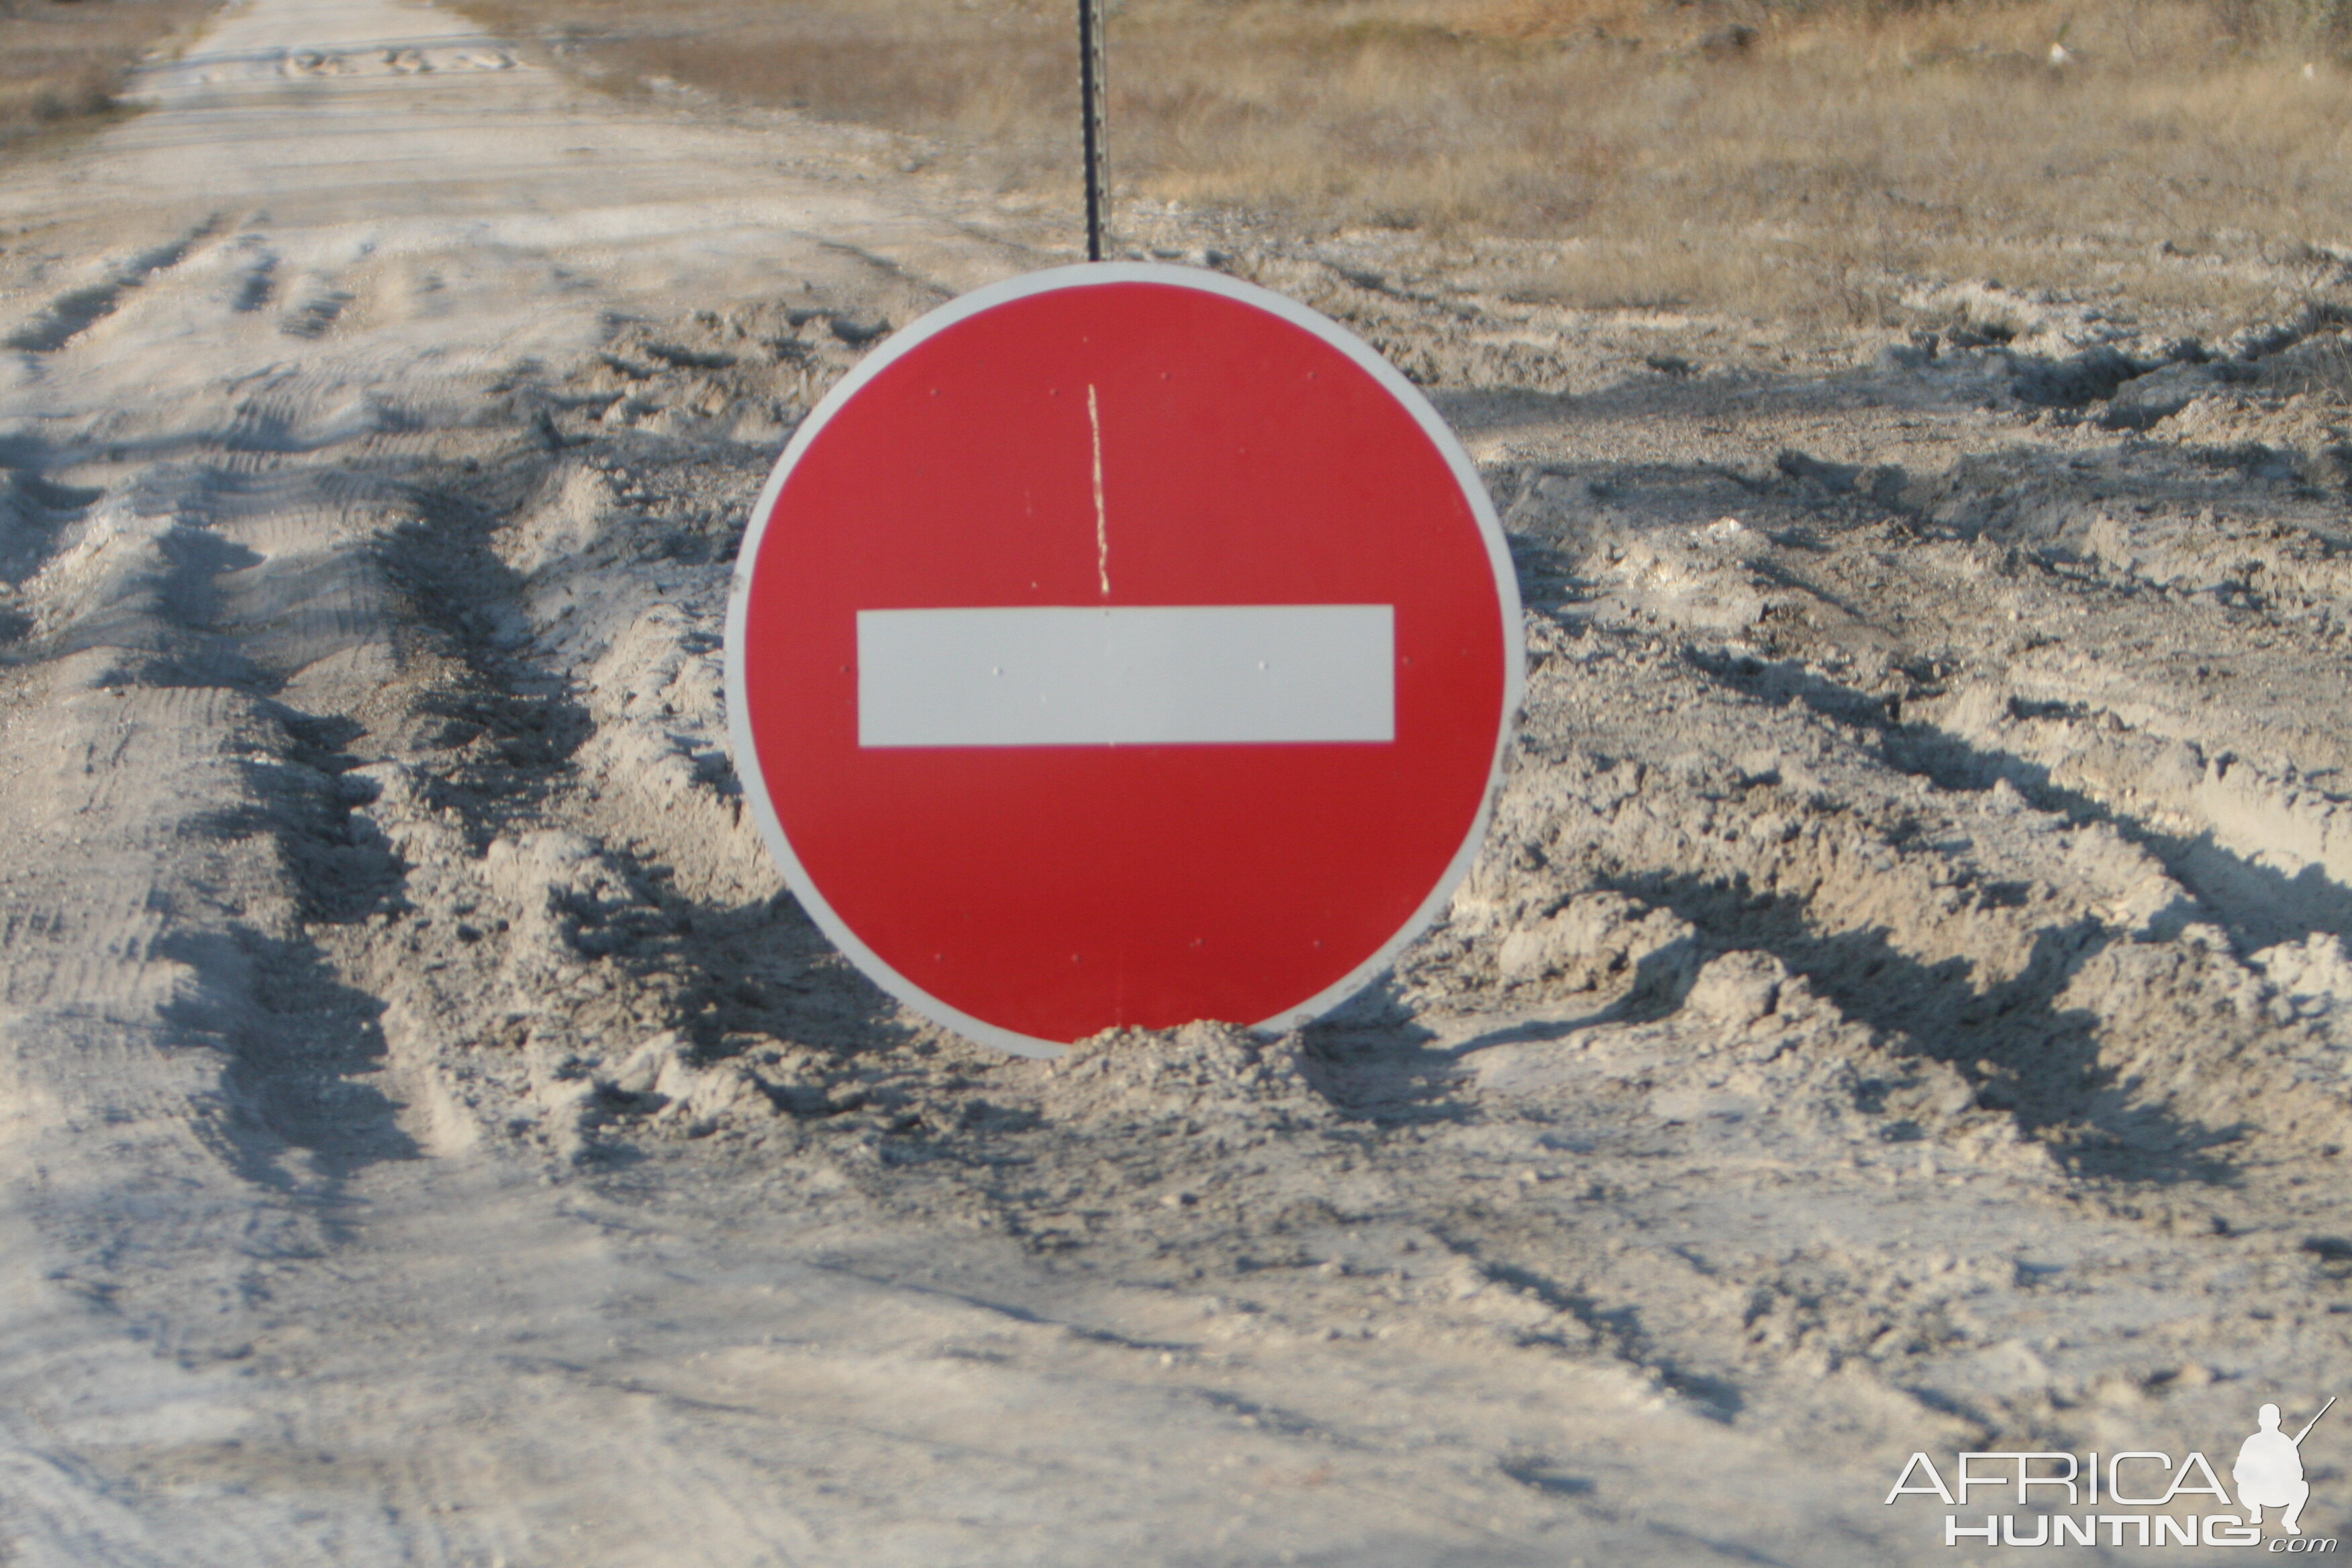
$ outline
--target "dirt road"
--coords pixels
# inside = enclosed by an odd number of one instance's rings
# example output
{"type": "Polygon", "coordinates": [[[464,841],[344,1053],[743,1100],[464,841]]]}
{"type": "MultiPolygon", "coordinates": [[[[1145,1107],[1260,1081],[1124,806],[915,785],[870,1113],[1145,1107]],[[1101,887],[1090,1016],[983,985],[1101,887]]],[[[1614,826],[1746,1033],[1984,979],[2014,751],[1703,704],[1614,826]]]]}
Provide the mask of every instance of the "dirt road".
{"type": "MultiPolygon", "coordinates": [[[[887,138],[590,96],[445,13],[379,0],[252,0],[144,83],[148,113],[0,177],[0,1561],[27,1564],[1874,1564],[1947,1561],[1939,1509],[1881,1501],[1912,1450],[2232,1450],[2264,1399],[2306,1413],[2347,1378],[2352,840],[2347,801],[2344,350],[2315,316],[2224,344],[2185,344],[2113,309],[1964,290],[1937,342],[1826,342],[1668,315],[1571,316],[1478,291],[1475,265],[1391,239],[1203,244],[1173,216],[1134,229],[1343,318],[1424,382],[1474,450],[1514,534],[1535,652],[1528,716],[1490,850],[1452,914],[1375,993],[1295,1039],[1208,1027],[1097,1043],[1055,1065],[997,1057],[904,1015],[824,948],[740,819],[720,713],[718,626],[743,513],[791,425],[866,345],[938,300],[1068,254],[989,198],[907,173],[887,138]]],[[[2306,1527],[2346,1519],[2345,1430],[2320,1427],[2306,1527]]]]}

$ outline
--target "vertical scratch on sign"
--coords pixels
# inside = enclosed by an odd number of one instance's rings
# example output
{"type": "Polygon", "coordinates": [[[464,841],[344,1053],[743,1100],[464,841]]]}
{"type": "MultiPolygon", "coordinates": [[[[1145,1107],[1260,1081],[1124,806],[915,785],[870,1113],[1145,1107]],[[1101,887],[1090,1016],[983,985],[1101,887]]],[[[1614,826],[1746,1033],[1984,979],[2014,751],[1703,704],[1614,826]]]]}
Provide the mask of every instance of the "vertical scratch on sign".
{"type": "Polygon", "coordinates": [[[1097,387],[1090,383],[1087,387],[1087,402],[1092,437],[1092,482],[1097,530],[1098,574],[1102,596],[1108,601],[1110,592],[1110,582],[1108,571],[1108,535],[1104,489],[1102,451],[1097,387]]]}

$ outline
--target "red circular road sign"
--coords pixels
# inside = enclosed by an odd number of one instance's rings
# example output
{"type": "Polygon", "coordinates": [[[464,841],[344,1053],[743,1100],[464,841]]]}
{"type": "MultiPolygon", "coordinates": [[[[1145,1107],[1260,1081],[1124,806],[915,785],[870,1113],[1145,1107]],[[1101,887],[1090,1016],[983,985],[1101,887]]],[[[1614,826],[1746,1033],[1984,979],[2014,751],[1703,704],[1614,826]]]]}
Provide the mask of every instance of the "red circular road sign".
{"type": "Polygon", "coordinates": [[[921,1012],[971,1037],[1034,1056],[1114,1026],[1167,1027],[1202,1018],[1285,1027],[1331,1006],[1377,974],[1441,910],[1475,857],[1523,680],[1518,596],[1502,533],[1473,466],[1425,399],[1364,343],[1294,301],[1210,271],[1110,263],[1044,271],[972,293],[914,322],[865,359],[801,425],[757,504],[738,564],[727,637],[730,737],[746,795],[799,900],[829,937],[876,982],[921,1012]]]}

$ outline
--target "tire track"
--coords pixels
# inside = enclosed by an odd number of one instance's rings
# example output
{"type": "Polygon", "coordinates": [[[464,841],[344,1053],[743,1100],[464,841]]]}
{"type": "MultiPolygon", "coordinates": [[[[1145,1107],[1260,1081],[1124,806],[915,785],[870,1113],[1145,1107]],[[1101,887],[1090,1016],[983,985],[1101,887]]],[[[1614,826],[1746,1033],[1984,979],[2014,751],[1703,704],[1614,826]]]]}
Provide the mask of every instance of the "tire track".
{"type": "Polygon", "coordinates": [[[56,296],[39,317],[11,332],[5,341],[7,346],[33,353],[56,353],[121,308],[126,298],[159,274],[179,266],[220,228],[222,218],[215,214],[180,237],[107,265],[100,281],[56,296]]]}

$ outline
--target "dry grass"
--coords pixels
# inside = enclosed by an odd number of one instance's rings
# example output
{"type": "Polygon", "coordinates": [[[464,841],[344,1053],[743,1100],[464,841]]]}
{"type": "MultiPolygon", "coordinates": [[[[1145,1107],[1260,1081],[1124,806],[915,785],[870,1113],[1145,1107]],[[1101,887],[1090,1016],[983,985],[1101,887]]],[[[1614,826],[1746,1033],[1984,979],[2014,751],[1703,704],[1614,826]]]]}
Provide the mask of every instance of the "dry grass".
{"type": "Polygon", "coordinates": [[[214,10],[216,0],[0,0],[0,146],[113,112],[116,93],[141,57],[214,10]]]}
{"type": "MultiPolygon", "coordinates": [[[[1897,293],[1916,280],[1995,274],[2013,284],[2166,292],[2221,321],[2271,307],[2336,270],[2322,248],[2352,240],[2352,79],[2341,67],[2347,16],[2333,0],[1956,0],[1941,5],[1724,3],[1653,6],[1629,0],[1123,0],[1111,17],[1112,162],[1121,194],[1276,216],[1315,229],[1386,226],[1535,241],[1551,289],[1580,303],[1680,303],[1891,320],[1897,293]]],[[[471,8],[507,30],[556,37],[615,85],[667,77],[733,98],[947,138],[1010,184],[1065,188],[1075,167],[1075,54],[1067,0],[795,0],[785,7],[705,0],[478,0],[471,8]]]]}

